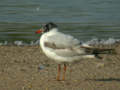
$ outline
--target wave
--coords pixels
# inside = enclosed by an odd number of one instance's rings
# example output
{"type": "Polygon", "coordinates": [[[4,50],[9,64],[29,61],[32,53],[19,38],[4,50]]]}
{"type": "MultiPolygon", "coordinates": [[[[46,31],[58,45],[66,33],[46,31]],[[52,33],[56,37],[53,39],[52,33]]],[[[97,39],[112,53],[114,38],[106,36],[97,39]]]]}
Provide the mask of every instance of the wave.
{"type": "Polygon", "coordinates": [[[99,45],[100,44],[105,45],[109,45],[114,44],[120,42],[120,39],[115,39],[113,38],[103,39],[94,38],[90,40],[84,43],[86,43],[86,44],[99,45]]]}
{"type": "Polygon", "coordinates": [[[13,45],[18,46],[30,46],[39,45],[39,40],[35,41],[25,42],[26,41],[22,41],[16,40],[18,41],[10,42],[6,41],[0,42],[0,46],[2,46],[13,45]]]}
{"type": "MultiPolygon", "coordinates": [[[[113,38],[103,39],[94,38],[88,41],[80,41],[84,44],[91,45],[100,45],[98,44],[102,45],[100,44],[105,45],[110,45],[120,42],[120,39],[115,39],[113,38]]],[[[8,46],[6,45],[10,46],[8,45],[22,46],[32,46],[39,45],[39,40],[27,42],[20,40],[22,41],[19,40],[17,40],[12,42],[4,41],[0,42],[0,46],[8,46]]]]}

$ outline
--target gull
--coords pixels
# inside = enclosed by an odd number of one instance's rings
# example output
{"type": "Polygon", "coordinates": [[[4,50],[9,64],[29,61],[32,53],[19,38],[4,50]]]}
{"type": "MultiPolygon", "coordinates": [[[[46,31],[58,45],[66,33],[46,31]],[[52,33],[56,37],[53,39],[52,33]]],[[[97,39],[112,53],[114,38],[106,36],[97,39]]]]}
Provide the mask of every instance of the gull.
{"type": "Polygon", "coordinates": [[[65,34],[59,31],[58,27],[55,23],[51,22],[50,22],[46,24],[43,27],[35,32],[38,34],[42,33],[42,34],[40,38],[40,46],[45,55],[52,60],[55,60],[58,64],[58,69],[57,78],[55,78],[59,81],[60,81],[61,65],[62,64],[64,64],[63,71],[63,75],[62,80],[65,80],[65,75],[67,68],[67,63],[71,63],[77,61],[81,61],[81,59],[94,58],[100,58],[100,59],[102,58],[98,55],[101,54],[107,54],[105,53],[110,52],[114,49],[95,48],[89,45],[85,44],[81,44],[81,42],[79,40],[68,34],[65,34]]]}

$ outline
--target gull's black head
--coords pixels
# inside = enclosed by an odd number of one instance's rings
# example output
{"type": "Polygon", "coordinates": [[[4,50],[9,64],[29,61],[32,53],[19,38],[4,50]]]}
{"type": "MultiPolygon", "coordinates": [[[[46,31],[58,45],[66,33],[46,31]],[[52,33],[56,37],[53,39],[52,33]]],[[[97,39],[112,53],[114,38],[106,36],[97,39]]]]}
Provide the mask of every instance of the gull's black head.
{"type": "Polygon", "coordinates": [[[48,23],[43,26],[42,27],[42,28],[36,31],[37,34],[44,33],[44,32],[48,32],[54,28],[57,28],[57,25],[51,22],[48,23]]]}
{"type": "Polygon", "coordinates": [[[53,29],[53,28],[57,28],[57,25],[52,22],[47,23],[44,27],[43,25],[43,28],[44,31],[42,32],[47,32],[53,29]]]}

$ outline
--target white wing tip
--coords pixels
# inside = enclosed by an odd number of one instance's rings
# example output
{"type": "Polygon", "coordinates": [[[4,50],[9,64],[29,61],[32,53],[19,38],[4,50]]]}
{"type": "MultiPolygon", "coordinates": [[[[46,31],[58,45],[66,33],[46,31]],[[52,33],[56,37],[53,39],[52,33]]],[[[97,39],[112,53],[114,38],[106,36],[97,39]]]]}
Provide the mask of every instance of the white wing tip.
{"type": "Polygon", "coordinates": [[[95,58],[95,56],[93,55],[87,55],[83,57],[87,58],[95,58]]]}
{"type": "Polygon", "coordinates": [[[87,47],[92,47],[89,45],[84,43],[83,45],[82,43],[82,46],[87,47]]]}

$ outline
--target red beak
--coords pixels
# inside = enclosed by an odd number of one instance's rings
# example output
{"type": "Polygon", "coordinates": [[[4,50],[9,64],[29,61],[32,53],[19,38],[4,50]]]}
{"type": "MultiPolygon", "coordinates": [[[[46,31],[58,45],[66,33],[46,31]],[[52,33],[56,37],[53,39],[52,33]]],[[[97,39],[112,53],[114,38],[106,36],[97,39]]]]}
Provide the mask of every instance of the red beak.
{"type": "Polygon", "coordinates": [[[43,32],[44,31],[40,29],[38,30],[34,33],[39,34],[43,32]]]}

